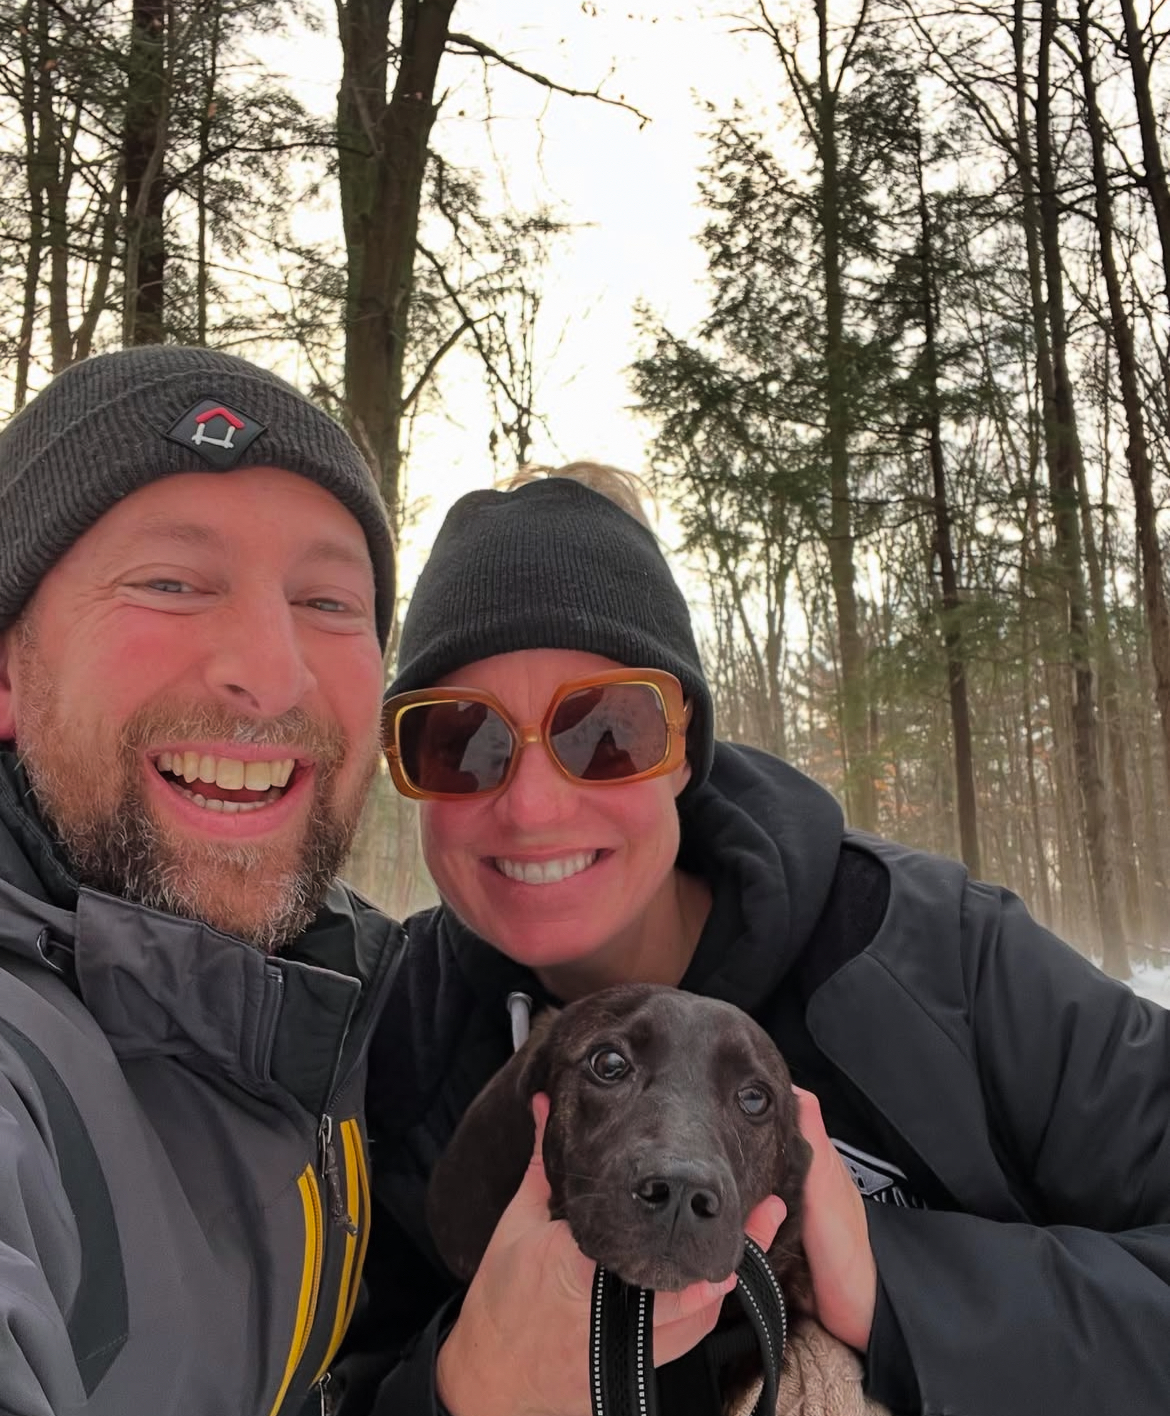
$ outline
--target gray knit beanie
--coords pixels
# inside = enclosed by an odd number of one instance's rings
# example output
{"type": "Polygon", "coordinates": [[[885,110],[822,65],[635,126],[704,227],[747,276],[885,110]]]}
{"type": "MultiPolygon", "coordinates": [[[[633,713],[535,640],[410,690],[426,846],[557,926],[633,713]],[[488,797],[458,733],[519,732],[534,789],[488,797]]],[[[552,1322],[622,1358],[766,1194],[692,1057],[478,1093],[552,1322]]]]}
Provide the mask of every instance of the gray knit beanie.
{"type": "Polygon", "coordinates": [[[374,571],[378,635],[385,646],[394,614],[394,554],[384,507],[373,476],[355,445],[339,425],[282,379],[237,357],[199,347],[144,346],[89,358],[63,371],[0,432],[0,630],[14,620],[45,574],[81,535],[121,498],[165,476],[189,472],[227,471],[237,467],[271,466],[307,477],[335,496],[354,516],[365,532],[374,571]]]}
{"type": "Polygon", "coordinates": [[[495,655],[537,647],[588,651],[629,666],[665,669],[679,679],[692,708],[687,748],[692,774],[687,790],[707,778],[713,753],[713,709],[694,638],[687,604],[651,532],[608,498],[571,479],[554,476],[507,491],[476,491],[462,497],[449,511],[410,599],[400,638],[397,675],[387,695],[432,685],[469,663],[495,655]]]}

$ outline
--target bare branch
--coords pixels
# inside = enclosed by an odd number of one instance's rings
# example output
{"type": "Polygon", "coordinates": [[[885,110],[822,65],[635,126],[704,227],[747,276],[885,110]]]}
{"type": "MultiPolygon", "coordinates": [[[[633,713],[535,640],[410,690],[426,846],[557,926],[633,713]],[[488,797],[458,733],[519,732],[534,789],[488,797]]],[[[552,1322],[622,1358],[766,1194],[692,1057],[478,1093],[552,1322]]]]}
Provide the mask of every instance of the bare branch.
{"type": "Polygon", "coordinates": [[[448,45],[463,46],[452,51],[458,54],[475,55],[490,63],[495,63],[532,80],[551,91],[572,97],[590,98],[601,103],[623,109],[639,119],[639,129],[651,121],[650,116],[624,100],[612,98],[602,94],[599,87],[589,90],[578,89],[560,83],[521,64],[516,60],[499,52],[491,46],[466,34],[452,32],[448,36],[448,45]]]}
{"type": "Polygon", "coordinates": [[[408,411],[416,401],[434,373],[442,359],[459,341],[467,330],[477,322],[465,315],[461,321],[451,332],[431,356],[411,389],[404,395],[402,406],[404,412],[408,411]]]}
{"type": "Polygon", "coordinates": [[[421,242],[416,242],[416,249],[432,267],[446,295],[450,299],[461,319],[462,323],[459,333],[469,329],[483,365],[496,386],[508,400],[517,414],[525,412],[524,406],[516,397],[508,381],[498,368],[479,330],[479,321],[473,318],[463,302],[460,293],[451,282],[441,260],[421,242]]]}

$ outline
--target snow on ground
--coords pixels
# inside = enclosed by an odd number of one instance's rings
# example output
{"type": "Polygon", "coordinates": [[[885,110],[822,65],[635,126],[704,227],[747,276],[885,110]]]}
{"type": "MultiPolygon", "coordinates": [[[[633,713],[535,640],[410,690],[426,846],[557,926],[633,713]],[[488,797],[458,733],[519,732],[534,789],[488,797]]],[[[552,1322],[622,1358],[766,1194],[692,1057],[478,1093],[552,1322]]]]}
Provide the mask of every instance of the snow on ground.
{"type": "Polygon", "coordinates": [[[1170,964],[1157,967],[1143,963],[1135,965],[1130,983],[1135,992],[1160,1004],[1170,1010],[1170,964]]]}

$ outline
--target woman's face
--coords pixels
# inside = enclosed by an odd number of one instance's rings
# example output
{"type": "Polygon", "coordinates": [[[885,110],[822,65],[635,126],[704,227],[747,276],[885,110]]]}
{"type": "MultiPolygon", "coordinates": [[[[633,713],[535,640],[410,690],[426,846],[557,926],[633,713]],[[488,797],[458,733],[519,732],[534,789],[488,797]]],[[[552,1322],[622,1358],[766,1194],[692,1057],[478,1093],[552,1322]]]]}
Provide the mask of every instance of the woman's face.
{"type": "MultiPolygon", "coordinates": [[[[620,966],[623,950],[642,951],[647,928],[660,914],[666,923],[675,894],[673,871],[680,837],[675,799],[690,775],[686,763],[671,774],[627,785],[586,785],[570,780],[556,767],[541,742],[524,747],[509,786],[492,797],[462,801],[423,801],[420,812],[424,856],[442,897],[466,925],[501,951],[555,983],[559,965],[576,974],[596,956],[599,964],[620,966]]],[[[540,649],[497,655],[461,668],[442,682],[493,693],[519,725],[540,722],[556,689],[566,681],[620,666],[610,659],[580,651],[540,649]]]]}

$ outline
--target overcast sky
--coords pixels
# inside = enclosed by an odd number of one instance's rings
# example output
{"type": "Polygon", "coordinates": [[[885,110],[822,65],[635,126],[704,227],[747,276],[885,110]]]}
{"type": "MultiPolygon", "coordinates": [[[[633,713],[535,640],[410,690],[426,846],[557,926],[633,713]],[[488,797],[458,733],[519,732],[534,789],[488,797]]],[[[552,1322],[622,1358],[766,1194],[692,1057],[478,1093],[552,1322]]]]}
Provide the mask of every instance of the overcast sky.
{"type": "MultiPolygon", "coordinates": [[[[623,97],[650,117],[643,126],[633,114],[588,100],[550,94],[530,81],[496,68],[491,75],[492,122],[484,123],[483,70],[478,59],[445,57],[438,86],[447,93],[435,131],[435,144],[451,161],[478,170],[489,194],[503,177],[513,204],[523,210],[547,201],[575,230],[560,241],[545,282],[538,334],[540,357],[538,406],[549,422],[532,449],[532,460],[553,462],[589,458],[644,470],[648,429],[628,412],[631,394],[625,370],[635,356],[634,303],[643,299],[677,330],[691,329],[703,312],[703,259],[694,239],[704,219],[697,205],[697,172],[706,155],[700,97],[726,112],[738,96],[757,112],[778,79],[763,45],[733,34],[735,20],[711,7],[679,7],[670,0],[647,4],[552,0],[458,0],[452,25],[567,85],[623,97]]],[[[472,356],[454,354],[443,367],[445,417],[428,420],[412,451],[408,496],[430,504],[403,548],[404,581],[409,582],[444,510],[462,492],[492,483],[494,471],[487,443],[491,421],[472,356]]],[[[317,64],[307,84],[327,112],[334,100],[336,74],[317,64]]],[[[669,518],[659,528],[669,540],[669,518]]]]}

